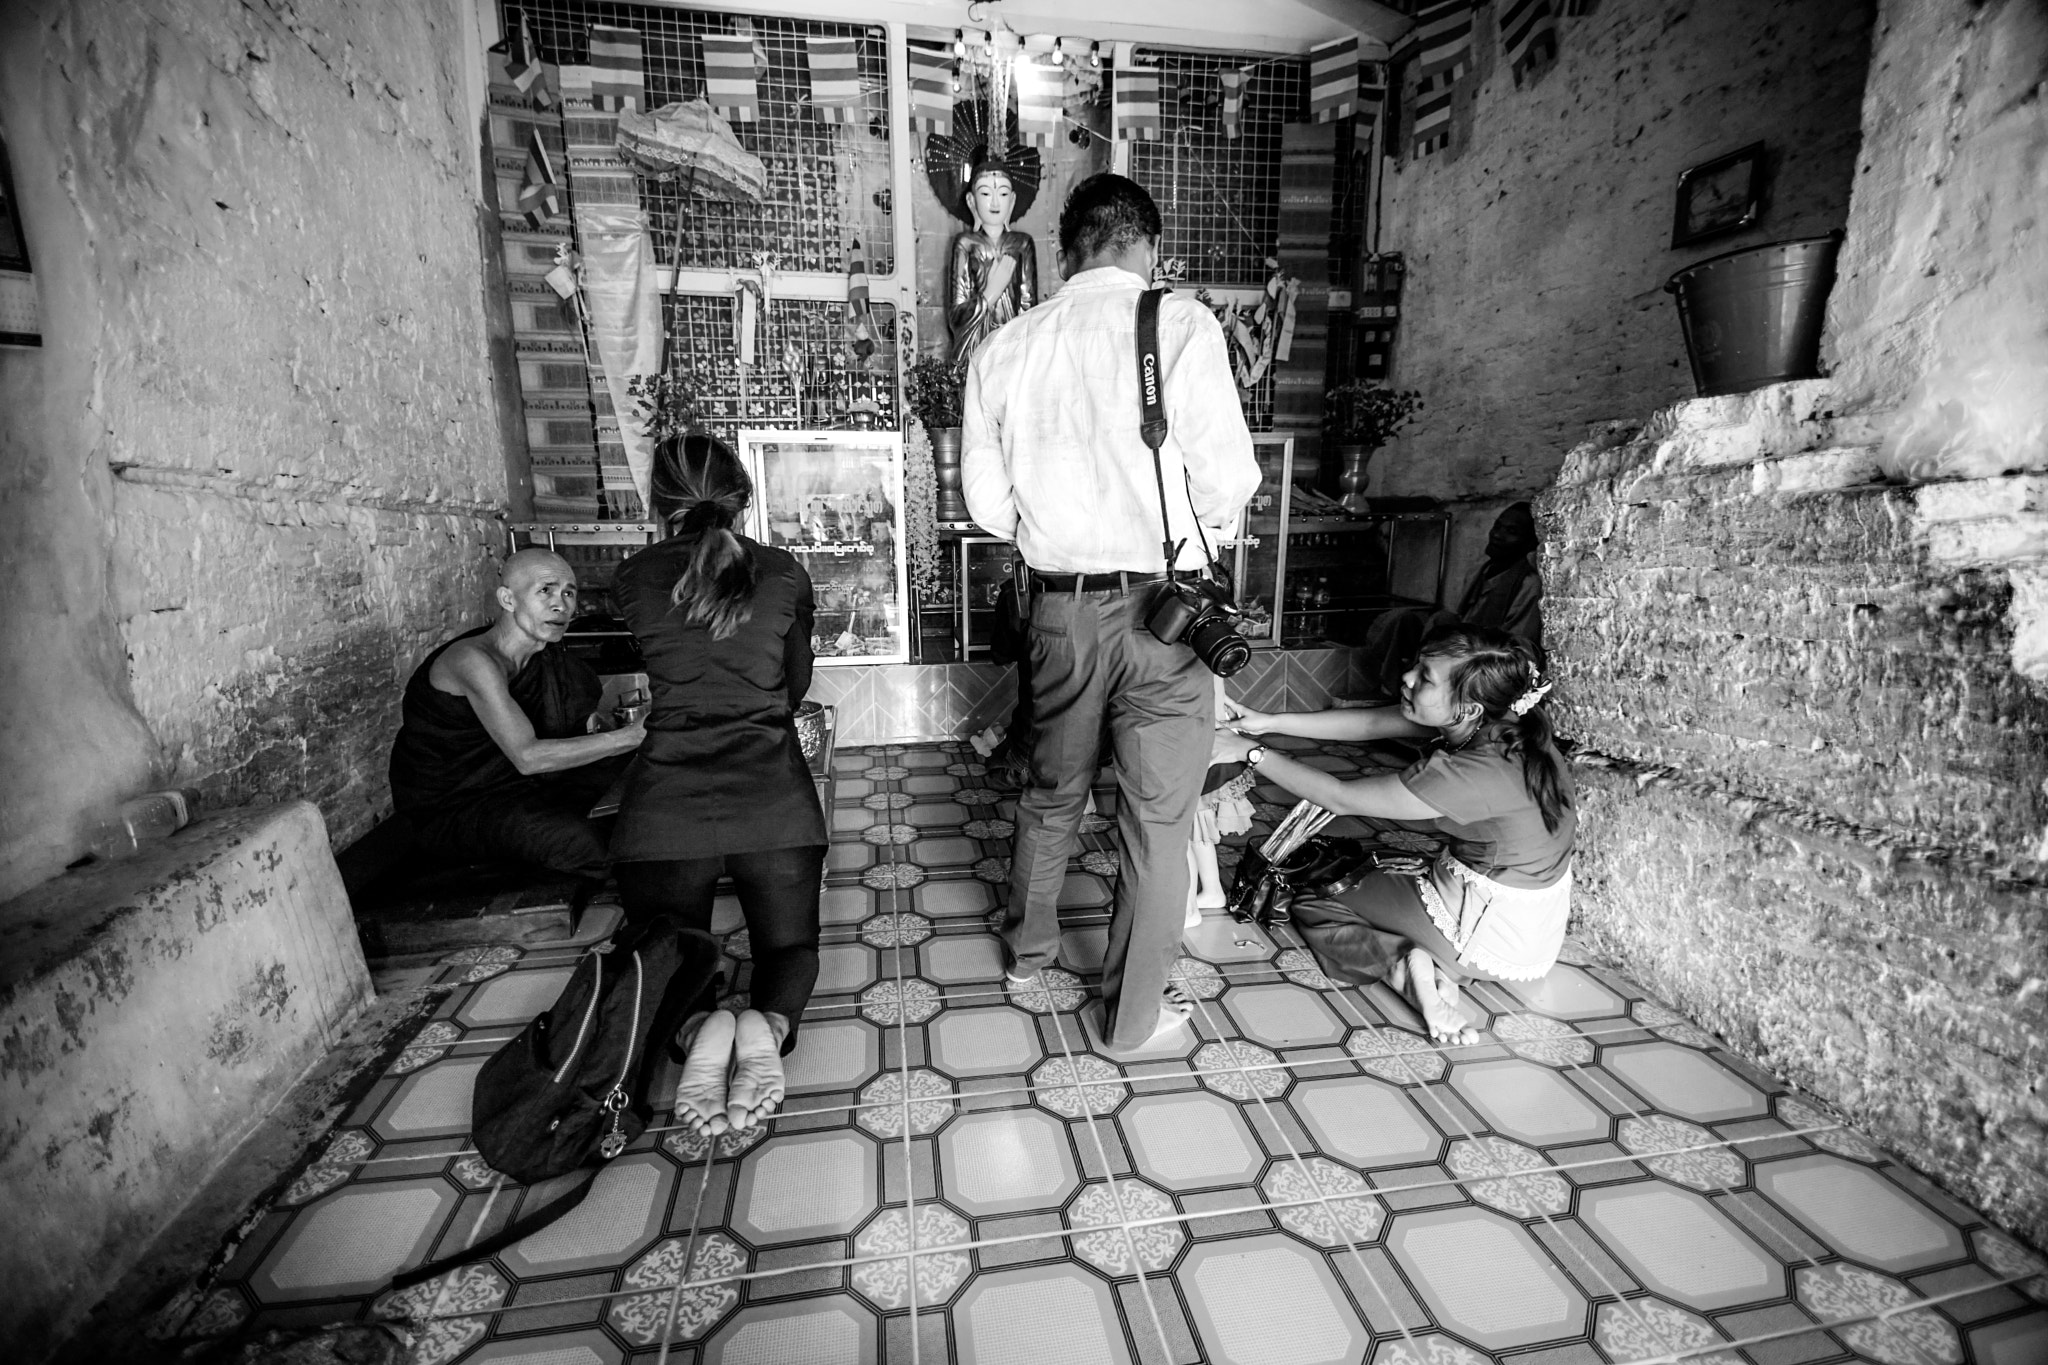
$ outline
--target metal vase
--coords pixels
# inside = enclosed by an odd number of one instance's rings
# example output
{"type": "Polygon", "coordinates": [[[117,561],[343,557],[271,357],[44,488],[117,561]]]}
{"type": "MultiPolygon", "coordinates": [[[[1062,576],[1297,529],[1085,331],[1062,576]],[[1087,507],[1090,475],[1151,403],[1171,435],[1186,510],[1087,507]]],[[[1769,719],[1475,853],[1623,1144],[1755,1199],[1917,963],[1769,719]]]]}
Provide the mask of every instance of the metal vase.
{"type": "Polygon", "coordinates": [[[962,432],[959,427],[938,428],[929,432],[935,470],[936,492],[935,517],[940,522],[964,522],[971,519],[962,492],[961,473],[962,432]]]}

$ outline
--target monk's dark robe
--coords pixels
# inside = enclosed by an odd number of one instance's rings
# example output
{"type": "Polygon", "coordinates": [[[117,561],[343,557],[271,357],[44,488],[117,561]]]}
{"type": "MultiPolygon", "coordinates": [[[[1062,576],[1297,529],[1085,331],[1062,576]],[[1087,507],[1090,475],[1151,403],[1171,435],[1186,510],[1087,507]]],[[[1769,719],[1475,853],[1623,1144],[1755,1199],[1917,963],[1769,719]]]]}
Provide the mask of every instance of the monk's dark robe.
{"type": "MultiPolygon", "coordinates": [[[[545,775],[522,775],[485,728],[467,697],[440,691],[430,680],[435,662],[455,643],[484,633],[481,627],[442,645],[417,667],[408,683],[402,703],[402,724],[390,760],[390,781],[396,813],[411,824],[417,841],[429,851],[465,861],[508,861],[534,864],[601,878],[607,861],[605,830],[587,814],[621,771],[627,755],[545,775]]],[[[536,738],[555,739],[581,736],[602,695],[602,684],[595,672],[556,642],[536,653],[508,682],[508,693],[532,723],[536,738]]]]}

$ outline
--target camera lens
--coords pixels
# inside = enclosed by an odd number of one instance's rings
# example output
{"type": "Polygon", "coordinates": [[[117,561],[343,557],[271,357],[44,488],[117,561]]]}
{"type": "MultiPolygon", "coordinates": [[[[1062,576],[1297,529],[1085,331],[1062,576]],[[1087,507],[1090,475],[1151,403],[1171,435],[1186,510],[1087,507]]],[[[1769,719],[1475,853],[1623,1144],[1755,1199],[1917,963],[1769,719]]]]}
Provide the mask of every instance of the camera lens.
{"type": "Polygon", "coordinates": [[[1220,678],[1232,676],[1246,666],[1251,658],[1251,648],[1236,630],[1233,621],[1222,613],[1205,614],[1187,631],[1186,642],[1209,669],[1220,678]]]}

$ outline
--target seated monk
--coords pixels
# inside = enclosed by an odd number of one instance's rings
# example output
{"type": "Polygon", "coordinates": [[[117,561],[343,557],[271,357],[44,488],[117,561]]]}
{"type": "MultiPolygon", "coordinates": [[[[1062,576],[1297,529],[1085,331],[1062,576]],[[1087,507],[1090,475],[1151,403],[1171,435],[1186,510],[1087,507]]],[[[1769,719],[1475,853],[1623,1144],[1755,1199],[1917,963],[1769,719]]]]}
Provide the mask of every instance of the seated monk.
{"type": "Polygon", "coordinates": [[[608,862],[607,837],[588,812],[613,783],[645,735],[642,724],[597,731],[592,718],[603,691],[596,673],[561,644],[577,602],[577,584],[572,566],[551,551],[536,548],[517,551],[505,561],[495,597],[501,612],[493,624],[467,633],[441,646],[415,669],[403,696],[402,725],[391,752],[390,779],[395,809],[425,850],[465,861],[519,861],[573,874],[584,880],[575,899],[578,910],[603,882],[608,862]]]}

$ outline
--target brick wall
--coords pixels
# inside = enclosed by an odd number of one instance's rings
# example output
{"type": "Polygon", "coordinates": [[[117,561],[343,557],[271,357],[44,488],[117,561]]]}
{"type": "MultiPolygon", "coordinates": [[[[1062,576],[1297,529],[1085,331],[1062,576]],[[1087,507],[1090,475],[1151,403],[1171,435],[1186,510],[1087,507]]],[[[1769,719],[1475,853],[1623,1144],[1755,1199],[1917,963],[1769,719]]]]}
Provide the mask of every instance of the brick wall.
{"type": "Polygon", "coordinates": [[[1462,498],[1524,495],[1544,487],[1587,422],[1641,416],[1693,393],[1675,309],[1661,285],[1676,268],[1727,250],[1842,228],[1847,218],[1873,6],[1861,0],[1603,0],[1589,17],[1559,19],[1559,61],[1522,88],[1500,60],[1497,0],[1475,10],[1475,68],[1457,91],[1451,145],[1435,155],[1388,165],[1380,247],[1406,253],[1408,274],[1393,382],[1422,390],[1429,405],[1418,425],[1379,456],[1374,492],[1462,498]],[[1758,139],[1769,145],[1769,205],[1755,228],[1680,250],[1669,248],[1677,177],[1685,168],[1758,139]]]}
{"type": "Polygon", "coordinates": [[[0,899],[63,867],[92,809],[152,782],[196,783],[215,804],[306,795],[317,798],[339,845],[361,830],[384,800],[384,749],[396,725],[397,689],[423,650],[477,612],[505,492],[481,301],[475,121],[463,7],[445,0],[398,6],[371,0],[190,9],[164,0],[37,0],[0,18],[0,105],[43,302],[43,351],[0,353],[0,391],[35,397],[0,410],[0,446],[9,454],[4,607],[7,789],[0,815],[0,899]]]}
{"type": "Polygon", "coordinates": [[[2038,1243],[2048,1238],[2048,1031],[2048,689],[2014,669],[2016,569],[1983,559],[1981,545],[1999,538],[1997,514],[2016,494],[2007,479],[1907,488],[1880,479],[1881,421],[1836,415],[1832,386],[1817,380],[1734,399],[1697,400],[1660,413],[1641,429],[1607,428],[1574,450],[1538,507],[1545,535],[1546,625],[1564,683],[1563,727],[1587,751],[1577,929],[1752,1056],[1839,1105],[1886,1144],[2038,1243]]]}

